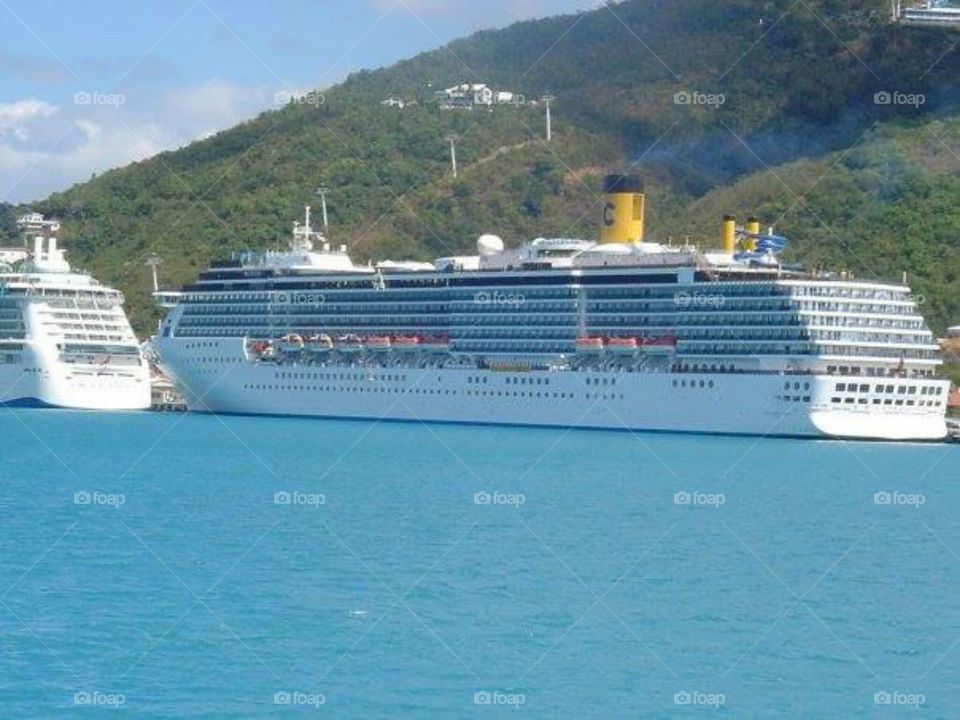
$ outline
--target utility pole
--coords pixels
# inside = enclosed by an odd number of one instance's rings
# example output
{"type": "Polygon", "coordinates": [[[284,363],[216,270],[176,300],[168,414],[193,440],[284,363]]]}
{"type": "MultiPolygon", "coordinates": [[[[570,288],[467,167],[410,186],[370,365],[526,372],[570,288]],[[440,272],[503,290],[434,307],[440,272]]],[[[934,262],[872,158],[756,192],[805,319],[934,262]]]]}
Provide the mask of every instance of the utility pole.
{"type": "Polygon", "coordinates": [[[328,219],[326,198],[326,194],[328,191],[328,186],[322,185],[316,189],[315,194],[321,198],[323,229],[324,235],[328,235],[328,219]]]}
{"type": "Polygon", "coordinates": [[[545,103],[546,109],[546,139],[549,143],[552,139],[552,129],[551,106],[551,102],[557,98],[549,94],[545,94],[541,99],[545,103]]]}
{"type": "Polygon", "coordinates": [[[446,138],[450,145],[452,173],[454,178],[458,178],[458,172],[456,154],[456,144],[459,138],[456,134],[449,134],[446,138]]]}
{"type": "Polygon", "coordinates": [[[157,255],[150,255],[146,261],[146,265],[151,268],[153,285],[154,292],[159,292],[159,287],[157,267],[162,261],[157,255]]]}

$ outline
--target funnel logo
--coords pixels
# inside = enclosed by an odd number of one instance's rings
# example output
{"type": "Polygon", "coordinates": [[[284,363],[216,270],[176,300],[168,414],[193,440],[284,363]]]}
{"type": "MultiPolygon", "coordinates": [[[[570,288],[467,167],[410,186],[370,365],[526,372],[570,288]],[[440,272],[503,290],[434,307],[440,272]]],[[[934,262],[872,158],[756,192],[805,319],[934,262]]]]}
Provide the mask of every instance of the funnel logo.
{"type": "Polygon", "coordinates": [[[615,204],[607,202],[604,207],[603,220],[604,226],[611,227],[616,224],[615,204]]]}

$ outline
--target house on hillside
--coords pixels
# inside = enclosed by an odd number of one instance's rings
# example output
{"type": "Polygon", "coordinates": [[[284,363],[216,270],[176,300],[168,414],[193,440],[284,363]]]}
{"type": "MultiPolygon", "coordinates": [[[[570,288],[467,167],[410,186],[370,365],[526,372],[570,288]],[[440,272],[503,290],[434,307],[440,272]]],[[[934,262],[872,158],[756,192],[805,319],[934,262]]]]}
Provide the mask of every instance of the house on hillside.
{"type": "Polygon", "coordinates": [[[524,103],[524,97],[518,93],[502,90],[497,90],[485,84],[461,84],[434,93],[437,102],[441,110],[453,110],[462,109],[471,110],[477,107],[482,108],[491,108],[496,105],[519,105],[524,103]]]}
{"type": "Polygon", "coordinates": [[[382,106],[401,109],[405,107],[407,103],[401,98],[397,97],[390,97],[380,102],[382,106]]]}
{"type": "Polygon", "coordinates": [[[445,110],[466,109],[472,109],[477,106],[484,107],[489,107],[494,104],[495,96],[494,91],[487,84],[461,84],[435,93],[441,109],[445,110]]]}
{"type": "Polygon", "coordinates": [[[46,220],[42,214],[34,212],[28,212],[17,219],[17,226],[20,231],[30,237],[32,237],[38,234],[45,235],[52,234],[58,232],[60,228],[60,223],[56,220],[46,220]]]}
{"type": "Polygon", "coordinates": [[[907,24],[926,25],[960,26],[960,6],[947,0],[921,0],[913,4],[905,4],[900,0],[891,0],[891,10],[893,19],[907,24]]]}

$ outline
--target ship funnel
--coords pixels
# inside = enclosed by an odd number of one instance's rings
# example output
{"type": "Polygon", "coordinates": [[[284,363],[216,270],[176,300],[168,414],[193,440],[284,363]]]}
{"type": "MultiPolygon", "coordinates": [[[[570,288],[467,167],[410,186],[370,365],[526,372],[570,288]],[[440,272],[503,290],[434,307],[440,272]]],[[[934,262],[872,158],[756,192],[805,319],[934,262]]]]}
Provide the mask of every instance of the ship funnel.
{"type": "Polygon", "coordinates": [[[636,243],[644,241],[645,192],[643,180],[637,175],[609,175],[603,181],[604,205],[604,214],[601,241],[605,243],[636,243]]]}
{"type": "Polygon", "coordinates": [[[747,235],[745,239],[745,248],[750,251],[755,251],[757,247],[758,236],[760,235],[761,231],[760,221],[754,217],[750,217],[747,221],[745,228],[747,235]]]}
{"type": "Polygon", "coordinates": [[[34,261],[41,261],[43,257],[43,252],[44,238],[41,236],[36,236],[34,239],[34,261]]]}
{"type": "Polygon", "coordinates": [[[722,244],[724,252],[732,255],[736,249],[736,225],[735,216],[731,215],[724,215],[722,225],[722,244]]]}

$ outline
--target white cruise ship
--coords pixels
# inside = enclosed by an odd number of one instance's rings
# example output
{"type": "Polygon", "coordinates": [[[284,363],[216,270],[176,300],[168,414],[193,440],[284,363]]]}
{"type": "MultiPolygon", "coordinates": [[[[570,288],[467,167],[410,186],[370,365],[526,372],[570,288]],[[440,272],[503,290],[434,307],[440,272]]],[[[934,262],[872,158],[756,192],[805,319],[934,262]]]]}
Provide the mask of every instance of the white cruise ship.
{"type": "Polygon", "coordinates": [[[0,405],[54,407],[101,410],[131,410],[148,408],[150,404],[150,382],[148,368],[122,307],[123,297],[119,291],[103,286],[86,274],[73,272],[55,238],[37,236],[32,254],[14,250],[0,252],[0,405]]]}
{"type": "Polygon", "coordinates": [[[241,254],[217,263],[184,289],[162,324],[156,347],[166,371],[175,379],[192,410],[205,412],[786,436],[896,440],[939,440],[946,435],[945,414],[949,382],[938,378],[939,348],[906,285],[803,272],[783,266],[778,255],[787,241],[750,219],[742,228],[727,216],[715,250],[663,245],[644,241],[642,183],[632,176],[612,176],[605,179],[605,213],[601,241],[541,238],[510,250],[495,236],[480,237],[477,255],[441,258],[432,263],[385,261],[371,266],[354,265],[343,246],[334,250],[309,222],[295,224],[290,251],[241,254]]]}

